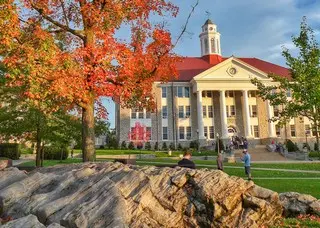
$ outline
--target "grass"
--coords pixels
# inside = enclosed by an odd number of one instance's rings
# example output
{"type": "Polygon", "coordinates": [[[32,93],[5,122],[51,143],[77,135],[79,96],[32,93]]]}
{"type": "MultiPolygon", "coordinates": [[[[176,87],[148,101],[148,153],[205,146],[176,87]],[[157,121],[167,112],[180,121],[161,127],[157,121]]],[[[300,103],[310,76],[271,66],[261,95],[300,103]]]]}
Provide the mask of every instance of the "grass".
{"type": "Polygon", "coordinates": [[[300,216],[302,217],[294,218],[286,218],[279,221],[279,224],[271,227],[274,228],[283,228],[300,227],[309,228],[307,227],[314,228],[320,228],[320,218],[316,216],[300,216]]]}
{"type": "MultiPolygon", "coordinates": [[[[153,154],[157,157],[161,158],[162,157],[180,157],[178,156],[183,154],[183,152],[181,151],[172,151],[172,156],[169,156],[167,152],[168,151],[163,151],[143,150],[124,150],[118,149],[120,150],[108,149],[97,149],[96,151],[96,155],[126,155],[145,154],[153,154]]],[[[213,156],[217,155],[217,153],[213,151],[202,151],[200,154],[198,151],[194,151],[193,154],[193,156],[213,156]]],[[[74,149],[74,153],[81,153],[81,151],[80,149],[76,149],[75,151],[74,149]]]]}
{"type": "MultiPolygon", "coordinates": [[[[320,173],[312,173],[290,172],[285,171],[259,170],[254,170],[253,168],[252,173],[254,181],[257,185],[273,190],[280,193],[283,192],[293,191],[312,195],[317,198],[320,198],[320,180],[316,180],[304,179],[302,178],[320,178],[320,173]],[[273,177],[288,178],[297,178],[295,179],[258,179],[261,178],[275,178],[273,177]]],[[[319,170],[320,164],[311,163],[307,165],[305,164],[252,164],[254,165],[251,167],[268,168],[295,169],[300,170],[319,170]]],[[[232,166],[240,168],[225,167],[224,171],[228,174],[234,176],[238,176],[243,178],[247,178],[244,173],[243,164],[223,164],[226,166],[232,166]]],[[[63,164],[79,163],[83,161],[80,159],[67,159],[62,161],[56,160],[44,160],[44,166],[50,166],[63,164]]],[[[137,165],[153,165],[149,162],[159,162],[166,163],[177,164],[177,160],[174,160],[169,158],[165,159],[157,158],[158,159],[142,160],[137,160],[137,165]]],[[[209,168],[216,169],[216,161],[195,161],[198,168],[209,168]],[[202,165],[209,165],[212,167],[206,167],[202,165]]],[[[21,164],[20,166],[35,166],[35,162],[33,161],[21,164]]],[[[98,161],[105,161],[108,159],[98,159],[98,161]]]]}

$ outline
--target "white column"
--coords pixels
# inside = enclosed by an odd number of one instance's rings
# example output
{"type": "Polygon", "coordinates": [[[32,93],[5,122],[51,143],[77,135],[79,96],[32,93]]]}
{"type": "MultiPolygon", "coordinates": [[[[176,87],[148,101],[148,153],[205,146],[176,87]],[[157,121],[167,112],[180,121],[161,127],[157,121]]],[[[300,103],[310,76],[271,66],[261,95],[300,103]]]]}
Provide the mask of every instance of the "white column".
{"type": "Polygon", "coordinates": [[[244,102],[243,101],[244,118],[245,133],[245,137],[252,137],[250,129],[251,126],[250,121],[249,103],[248,100],[248,91],[246,90],[241,91],[243,92],[243,96],[244,102]]]}
{"type": "Polygon", "coordinates": [[[197,91],[197,112],[198,116],[197,114],[198,122],[198,130],[199,136],[198,134],[199,139],[205,139],[204,134],[204,128],[203,119],[202,102],[202,91],[200,90],[201,91],[197,91]]]}
{"type": "Polygon", "coordinates": [[[221,124],[221,128],[222,126],[221,133],[222,133],[221,137],[224,138],[228,138],[227,125],[227,120],[226,107],[225,94],[225,90],[220,90],[220,108],[221,124]]]}
{"type": "Polygon", "coordinates": [[[269,138],[273,138],[277,137],[275,131],[274,122],[270,121],[270,120],[273,116],[273,108],[270,104],[270,102],[271,101],[267,100],[266,105],[267,105],[268,121],[268,126],[269,138]]]}

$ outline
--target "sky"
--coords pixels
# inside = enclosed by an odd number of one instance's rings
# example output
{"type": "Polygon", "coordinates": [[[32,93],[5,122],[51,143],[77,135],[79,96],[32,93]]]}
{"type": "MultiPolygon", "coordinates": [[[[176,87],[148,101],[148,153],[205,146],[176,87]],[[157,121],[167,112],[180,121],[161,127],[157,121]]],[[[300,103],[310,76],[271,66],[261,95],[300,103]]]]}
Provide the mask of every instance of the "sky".
{"type": "MultiPolygon", "coordinates": [[[[319,42],[320,38],[320,0],[219,0],[199,0],[199,4],[195,9],[188,24],[187,31],[176,47],[175,52],[182,56],[200,56],[201,52],[200,47],[199,35],[203,24],[209,17],[217,26],[217,28],[221,35],[221,50],[223,56],[248,57],[256,57],[279,65],[286,66],[285,61],[281,54],[283,46],[287,48],[293,53],[298,53],[290,38],[299,34],[302,17],[306,15],[308,24],[312,27],[319,42]]],[[[166,18],[167,23],[172,34],[173,40],[176,40],[191,10],[191,6],[195,4],[196,0],[173,0],[171,1],[179,7],[179,15],[175,18],[166,18]]],[[[115,120],[115,108],[113,102],[106,98],[103,101],[109,113],[109,120],[113,128],[115,120]]],[[[126,37],[126,30],[119,31],[119,37],[126,37]]],[[[157,21],[158,17],[153,20],[157,21]]]]}

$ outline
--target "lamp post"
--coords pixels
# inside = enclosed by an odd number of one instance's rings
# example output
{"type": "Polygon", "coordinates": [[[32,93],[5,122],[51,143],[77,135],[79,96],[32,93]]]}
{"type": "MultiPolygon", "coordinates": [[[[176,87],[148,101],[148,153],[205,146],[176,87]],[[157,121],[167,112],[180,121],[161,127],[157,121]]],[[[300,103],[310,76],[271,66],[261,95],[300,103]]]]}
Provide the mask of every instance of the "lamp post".
{"type": "Polygon", "coordinates": [[[218,148],[217,146],[218,150],[218,154],[220,151],[220,147],[219,142],[220,144],[219,139],[219,133],[216,134],[217,138],[217,142],[218,148]]]}
{"type": "Polygon", "coordinates": [[[197,129],[196,133],[197,131],[197,143],[198,141],[197,145],[197,149],[198,153],[200,153],[200,149],[199,151],[200,145],[199,133],[199,129],[197,129]]]}

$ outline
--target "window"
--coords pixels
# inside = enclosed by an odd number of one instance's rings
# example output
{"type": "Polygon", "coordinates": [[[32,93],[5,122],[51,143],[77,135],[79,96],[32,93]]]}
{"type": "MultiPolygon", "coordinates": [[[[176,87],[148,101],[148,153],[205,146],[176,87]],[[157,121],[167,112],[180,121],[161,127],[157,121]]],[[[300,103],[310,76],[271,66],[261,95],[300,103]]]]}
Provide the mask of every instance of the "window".
{"type": "Polygon", "coordinates": [[[259,129],[258,125],[254,125],[253,128],[253,134],[255,138],[259,138],[259,129]]]}
{"type": "Polygon", "coordinates": [[[207,138],[208,136],[208,127],[206,125],[204,128],[204,137],[207,138]]]}
{"type": "Polygon", "coordinates": [[[178,88],[178,92],[176,93],[178,93],[178,97],[183,97],[183,87],[179,87],[181,86],[177,87],[178,88]]]}
{"type": "Polygon", "coordinates": [[[136,140],[137,139],[136,135],[137,137],[136,131],[134,127],[131,127],[130,135],[130,139],[132,140],[136,140]]]}
{"type": "Polygon", "coordinates": [[[179,139],[185,139],[184,131],[184,127],[179,127],[179,139]]]}
{"type": "Polygon", "coordinates": [[[256,97],[256,91],[249,91],[249,97],[256,97]]]}
{"type": "Polygon", "coordinates": [[[167,87],[162,87],[162,98],[166,98],[167,96],[167,87]]]}
{"type": "Polygon", "coordinates": [[[191,139],[191,127],[189,126],[187,127],[186,128],[186,139],[189,140],[191,139]]]}
{"type": "Polygon", "coordinates": [[[184,117],[189,118],[190,117],[191,111],[190,106],[185,106],[186,112],[186,116],[184,117]]]}
{"type": "Polygon", "coordinates": [[[273,106],[274,111],[273,109],[274,113],[274,116],[277,117],[279,116],[279,107],[280,106],[277,105],[273,106]]]}
{"type": "Polygon", "coordinates": [[[208,45],[208,41],[205,37],[204,41],[205,53],[208,53],[209,51],[208,45]]]}
{"type": "Polygon", "coordinates": [[[211,105],[209,106],[208,107],[208,116],[209,118],[213,118],[213,106],[211,105]]]}
{"type": "Polygon", "coordinates": [[[185,95],[185,97],[190,97],[190,87],[184,87],[185,95]]]}
{"type": "Polygon", "coordinates": [[[214,139],[215,135],[214,137],[214,128],[215,127],[211,126],[209,128],[209,135],[210,139],[214,139]]]}
{"type": "Polygon", "coordinates": [[[215,40],[213,37],[211,40],[211,52],[214,53],[216,52],[215,44],[215,40]]]}
{"type": "Polygon", "coordinates": [[[179,114],[179,118],[184,118],[184,106],[179,106],[178,108],[179,112],[178,116],[179,114]]]}
{"type": "Polygon", "coordinates": [[[202,109],[203,113],[203,118],[207,118],[207,113],[206,106],[203,106],[203,111],[202,109]]]}
{"type": "Polygon", "coordinates": [[[231,116],[235,116],[236,112],[235,114],[235,107],[236,106],[232,105],[230,107],[230,114],[231,116]]]}
{"type": "Polygon", "coordinates": [[[311,129],[309,124],[306,124],[305,127],[305,133],[306,135],[310,135],[311,137],[311,130],[309,129],[311,129]]]}
{"type": "Polygon", "coordinates": [[[257,117],[257,105],[251,105],[251,117],[257,117]]]}
{"type": "Polygon", "coordinates": [[[202,91],[202,97],[206,97],[206,91],[202,91]]]}
{"type": "Polygon", "coordinates": [[[226,91],[225,93],[225,97],[234,97],[234,91],[226,91]]]}
{"type": "Polygon", "coordinates": [[[168,140],[168,127],[163,127],[162,130],[162,136],[163,140],[168,140]]]}
{"type": "Polygon", "coordinates": [[[167,107],[168,106],[162,106],[162,117],[163,119],[167,119],[168,118],[167,107]]]}
{"type": "Polygon", "coordinates": [[[138,110],[134,108],[135,109],[131,109],[131,119],[136,119],[137,117],[137,112],[138,110]]]}
{"type": "Polygon", "coordinates": [[[295,125],[290,125],[291,138],[292,137],[296,137],[295,125]]]}
{"type": "Polygon", "coordinates": [[[151,117],[151,112],[147,111],[146,112],[146,119],[150,119],[151,117]]]}
{"type": "Polygon", "coordinates": [[[212,97],[212,91],[207,91],[206,95],[208,96],[206,97],[212,97]]]}
{"type": "Polygon", "coordinates": [[[287,97],[291,97],[292,96],[291,91],[292,90],[288,89],[286,91],[286,95],[287,97]]]}
{"type": "Polygon", "coordinates": [[[312,132],[312,136],[316,137],[315,136],[317,135],[316,127],[312,125],[311,124],[312,132]]]}
{"type": "Polygon", "coordinates": [[[139,119],[143,119],[144,117],[144,113],[143,109],[139,109],[138,113],[138,117],[139,119]]]}
{"type": "Polygon", "coordinates": [[[277,137],[280,137],[281,133],[281,129],[279,125],[277,125],[275,126],[276,132],[277,137]]]}
{"type": "Polygon", "coordinates": [[[146,127],[146,130],[145,135],[146,133],[145,138],[147,140],[151,140],[151,134],[152,130],[151,132],[151,127],[146,127]]]}

